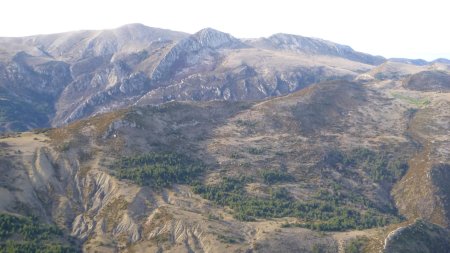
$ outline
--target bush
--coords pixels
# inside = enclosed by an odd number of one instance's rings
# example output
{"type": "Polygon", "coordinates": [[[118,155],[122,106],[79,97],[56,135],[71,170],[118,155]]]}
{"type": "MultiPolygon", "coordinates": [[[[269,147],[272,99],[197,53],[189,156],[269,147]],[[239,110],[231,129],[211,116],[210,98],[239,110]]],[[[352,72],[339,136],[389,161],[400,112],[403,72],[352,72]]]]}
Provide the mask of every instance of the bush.
{"type": "Polygon", "coordinates": [[[360,253],[364,252],[364,248],[365,246],[368,242],[368,238],[366,237],[357,237],[353,239],[349,241],[349,242],[345,248],[345,253],[360,253]]]}
{"type": "Polygon", "coordinates": [[[261,176],[263,179],[264,183],[268,184],[272,184],[282,182],[289,182],[294,180],[293,176],[281,171],[268,170],[264,170],[261,172],[261,176]]]}

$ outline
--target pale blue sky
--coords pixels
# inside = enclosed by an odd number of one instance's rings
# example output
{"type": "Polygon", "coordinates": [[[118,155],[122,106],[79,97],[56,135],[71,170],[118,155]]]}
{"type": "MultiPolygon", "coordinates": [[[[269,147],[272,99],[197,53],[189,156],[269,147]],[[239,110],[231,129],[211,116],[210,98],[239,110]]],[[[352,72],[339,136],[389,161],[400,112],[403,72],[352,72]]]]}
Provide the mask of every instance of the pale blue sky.
{"type": "Polygon", "coordinates": [[[205,27],[212,27],[239,37],[261,37],[281,32],[321,38],[348,45],[359,51],[390,57],[423,58],[429,60],[441,57],[450,58],[450,36],[447,29],[450,23],[449,6],[445,0],[410,1],[396,0],[312,0],[308,1],[294,0],[270,0],[265,1],[237,0],[218,1],[208,0],[129,0],[123,1],[107,0],[5,0],[1,2],[0,23],[0,36],[20,36],[51,33],[85,29],[98,29],[113,28],[130,23],[141,23],[145,25],[193,33],[205,27]]]}

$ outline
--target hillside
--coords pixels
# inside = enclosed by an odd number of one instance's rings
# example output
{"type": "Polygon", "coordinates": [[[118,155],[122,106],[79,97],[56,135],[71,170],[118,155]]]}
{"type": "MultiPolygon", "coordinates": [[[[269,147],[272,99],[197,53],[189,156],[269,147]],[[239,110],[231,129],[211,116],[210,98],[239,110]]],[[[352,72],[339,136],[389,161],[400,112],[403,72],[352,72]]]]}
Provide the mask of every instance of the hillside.
{"type": "MultiPolygon", "coordinates": [[[[40,222],[58,226],[65,235],[75,237],[87,252],[245,252],[347,252],[352,249],[367,252],[408,252],[409,246],[405,243],[413,239],[420,248],[433,252],[427,238],[440,241],[447,236],[449,227],[447,179],[449,174],[448,117],[450,98],[446,92],[424,92],[404,88],[403,80],[381,80],[374,78],[370,80],[350,81],[345,80],[321,82],[285,96],[256,101],[169,102],[158,105],[139,105],[74,122],[64,127],[6,135],[0,141],[2,147],[0,211],[24,216],[35,215],[40,222]],[[419,217],[422,222],[411,226],[419,217]]],[[[242,47],[241,43],[231,40],[225,44],[231,47],[242,47]]]]}

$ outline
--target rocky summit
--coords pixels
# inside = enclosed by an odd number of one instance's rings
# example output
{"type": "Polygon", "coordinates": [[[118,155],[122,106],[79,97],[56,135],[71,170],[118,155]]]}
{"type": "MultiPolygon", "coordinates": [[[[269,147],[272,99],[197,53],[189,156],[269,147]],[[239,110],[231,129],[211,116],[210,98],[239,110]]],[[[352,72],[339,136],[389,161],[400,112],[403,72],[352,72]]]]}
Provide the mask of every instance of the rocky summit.
{"type": "Polygon", "coordinates": [[[209,28],[190,34],[132,24],[111,30],[74,32],[18,38],[0,38],[0,252],[357,252],[450,252],[450,63],[444,58],[432,62],[399,58],[389,59],[355,51],[351,47],[320,39],[278,33],[267,38],[243,39],[209,28]]]}

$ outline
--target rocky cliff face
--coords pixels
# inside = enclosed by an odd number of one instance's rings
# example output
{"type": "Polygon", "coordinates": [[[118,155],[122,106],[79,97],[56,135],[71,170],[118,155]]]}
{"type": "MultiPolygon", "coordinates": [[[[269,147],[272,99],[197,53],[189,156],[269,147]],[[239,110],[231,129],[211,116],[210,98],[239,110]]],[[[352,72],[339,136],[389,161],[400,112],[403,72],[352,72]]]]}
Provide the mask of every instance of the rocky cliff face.
{"type": "Polygon", "coordinates": [[[25,52],[19,52],[13,56],[10,60],[0,64],[0,102],[2,109],[0,113],[0,131],[15,130],[22,130],[49,126],[49,123],[56,113],[55,104],[64,88],[73,81],[70,71],[70,65],[64,62],[43,57],[35,57],[25,52]]]}
{"type": "MultiPolygon", "coordinates": [[[[146,80],[143,70],[134,70],[135,66],[147,58],[149,53],[145,49],[151,53],[175,41],[188,36],[182,33],[147,27],[135,24],[108,31],[84,31],[69,33],[18,38],[4,38],[0,39],[1,62],[0,67],[0,83],[2,102],[9,105],[2,113],[2,130],[21,130],[39,127],[45,127],[55,124],[59,125],[84,116],[103,110],[109,106],[113,108],[114,100],[111,96],[117,95],[123,100],[121,105],[131,103],[124,100],[135,95],[137,90],[141,93],[145,92],[146,80]],[[92,109],[94,103],[98,108],[92,109]]],[[[146,67],[151,67],[152,60],[146,67]]]]}

